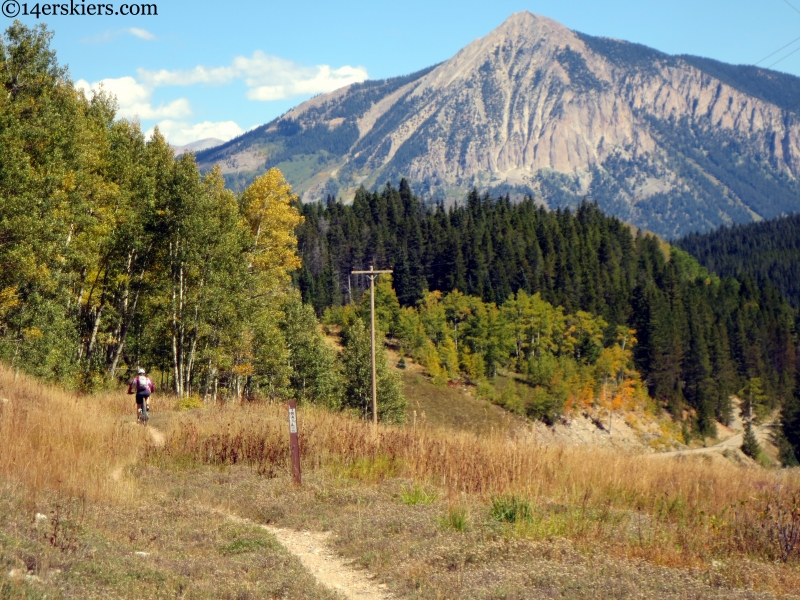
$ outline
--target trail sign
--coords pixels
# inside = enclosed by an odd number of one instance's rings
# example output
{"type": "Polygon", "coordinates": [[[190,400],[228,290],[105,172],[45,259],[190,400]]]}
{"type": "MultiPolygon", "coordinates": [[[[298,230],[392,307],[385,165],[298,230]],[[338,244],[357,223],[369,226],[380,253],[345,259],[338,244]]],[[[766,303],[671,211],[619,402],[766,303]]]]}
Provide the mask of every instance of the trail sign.
{"type": "Polygon", "coordinates": [[[292,467],[292,473],[295,485],[301,485],[300,453],[297,422],[296,401],[290,400],[288,404],[288,412],[290,439],[290,443],[292,467]]]}

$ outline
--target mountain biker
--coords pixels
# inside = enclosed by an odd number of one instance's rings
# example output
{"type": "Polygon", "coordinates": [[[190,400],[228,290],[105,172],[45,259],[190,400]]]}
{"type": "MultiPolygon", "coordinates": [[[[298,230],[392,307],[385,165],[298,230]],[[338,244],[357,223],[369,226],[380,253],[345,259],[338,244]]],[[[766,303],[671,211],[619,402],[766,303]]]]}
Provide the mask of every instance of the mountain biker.
{"type": "Polygon", "coordinates": [[[148,413],[150,409],[149,404],[149,397],[154,391],[154,384],[146,374],[145,369],[139,368],[136,376],[131,382],[128,388],[128,394],[136,394],[137,416],[141,413],[143,405],[146,405],[148,413]]]}

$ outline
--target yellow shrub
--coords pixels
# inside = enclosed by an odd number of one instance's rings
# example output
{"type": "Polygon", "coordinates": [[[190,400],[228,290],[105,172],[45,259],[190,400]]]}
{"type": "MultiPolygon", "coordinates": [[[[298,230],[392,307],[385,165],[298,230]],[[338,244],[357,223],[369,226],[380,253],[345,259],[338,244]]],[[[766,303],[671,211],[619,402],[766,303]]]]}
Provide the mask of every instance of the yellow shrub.
{"type": "Polygon", "coordinates": [[[203,400],[200,396],[194,395],[179,399],[177,405],[177,409],[183,411],[191,410],[196,409],[201,409],[205,407],[203,400]]]}

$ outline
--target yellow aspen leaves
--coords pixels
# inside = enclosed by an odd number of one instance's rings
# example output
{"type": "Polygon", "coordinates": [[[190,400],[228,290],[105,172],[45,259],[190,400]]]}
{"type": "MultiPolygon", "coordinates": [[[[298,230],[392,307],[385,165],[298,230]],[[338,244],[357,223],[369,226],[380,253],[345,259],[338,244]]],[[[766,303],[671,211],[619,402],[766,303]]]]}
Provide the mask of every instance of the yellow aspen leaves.
{"type": "Polygon", "coordinates": [[[272,168],[265,174],[255,179],[243,194],[242,199],[245,215],[253,236],[252,260],[251,267],[263,275],[268,285],[273,285],[288,279],[289,273],[301,266],[301,258],[296,254],[297,244],[295,229],[304,220],[292,203],[298,199],[291,191],[291,187],[277,168],[272,168]]]}

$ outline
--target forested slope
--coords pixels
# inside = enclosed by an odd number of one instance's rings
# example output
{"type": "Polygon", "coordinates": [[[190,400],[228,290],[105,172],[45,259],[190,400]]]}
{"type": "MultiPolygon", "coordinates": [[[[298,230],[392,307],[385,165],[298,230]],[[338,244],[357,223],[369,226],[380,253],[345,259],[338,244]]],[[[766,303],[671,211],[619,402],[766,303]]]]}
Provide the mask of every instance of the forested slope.
{"type": "Polygon", "coordinates": [[[406,313],[405,327],[418,333],[395,333],[423,360],[431,360],[429,345],[417,335],[421,331],[435,347],[439,364],[450,364],[450,372],[469,374],[471,356],[480,355],[486,368],[497,364],[526,373],[535,388],[546,362],[550,365],[543,391],[556,394],[552,377],[568,377],[568,367],[552,368],[552,363],[568,356],[576,365],[593,366],[595,393],[601,380],[596,366],[603,349],[632,349],[632,363],[651,395],[678,416],[690,408],[698,431],[711,431],[713,418],[728,420],[730,410],[729,396],[753,380],[768,392],[764,401],[774,408],[791,396],[794,384],[796,340],[794,311],[773,287],[760,285],[751,277],[721,279],[710,274],[684,251],[668,246],[653,235],[634,234],[623,221],[603,215],[596,205],[584,203],[574,213],[567,210],[547,211],[528,199],[518,204],[471,193],[464,204],[450,208],[424,206],[404,181],[398,189],[388,186],[380,192],[359,191],[350,207],[333,201],[302,206],[305,221],[297,230],[304,267],[296,277],[304,298],[320,310],[358,299],[365,282],[350,275],[351,269],[394,267],[394,286],[399,305],[415,308],[421,323],[406,313]],[[566,336],[550,330],[547,350],[538,345],[543,326],[557,326],[564,318],[566,336]],[[447,293],[458,289],[468,300],[448,299],[447,293]],[[453,355],[444,336],[445,330],[458,348],[453,355]],[[520,318],[513,317],[518,303],[528,303],[520,318]],[[448,326],[437,325],[425,316],[435,315],[448,326]],[[627,333],[632,336],[627,345],[619,340],[627,333]],[[441,299],[430,295],[431,290],[445,294],[441,299]],[[472,329],[465,337],[454,332],[472,329]]]}
{"type": "Polygon", "coordinates": [[[800,307],[800,215],[792,215],[773,220],[751,224],[724,227],[706,234],[692,234],[678,240],[676,244],[694,256],[697,260],[711,271],[721,276],[741,277],[746,275],[753,278],[761,284],[772,284],[796,308],[800,307]]]}

